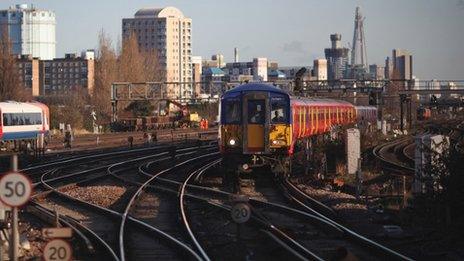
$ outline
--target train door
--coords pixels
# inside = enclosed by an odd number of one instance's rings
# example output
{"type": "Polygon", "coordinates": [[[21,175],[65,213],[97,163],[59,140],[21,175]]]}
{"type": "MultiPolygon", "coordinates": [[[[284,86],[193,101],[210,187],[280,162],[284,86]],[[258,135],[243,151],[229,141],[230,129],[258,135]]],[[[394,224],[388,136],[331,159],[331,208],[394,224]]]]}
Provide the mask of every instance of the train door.
{"type": "Polygon", "coordinates": [[[243,125],[244,141],[243,152],[246,154],[254,154],[269,153],[269,127],[270,123],[269,110],[269,98],[267,93],[247,93],[243,99],[243,108],[244,118],[243,125]]]}

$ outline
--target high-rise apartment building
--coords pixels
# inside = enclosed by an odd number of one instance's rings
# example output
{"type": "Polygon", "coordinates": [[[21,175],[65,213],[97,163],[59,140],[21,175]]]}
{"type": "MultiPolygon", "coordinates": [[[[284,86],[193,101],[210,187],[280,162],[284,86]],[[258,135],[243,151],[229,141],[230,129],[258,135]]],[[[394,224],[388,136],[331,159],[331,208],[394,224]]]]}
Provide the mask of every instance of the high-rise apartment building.
{"type": "Polygon", "coordinates": [[[325,59],[315,59],[313,63],[313,67],[314,77],[319,81],[323,81],[327,80],[327,71],[328,73],[327,66],[327,60],[325,59]]]}
{"type": "Polygon", "coordinates": [[[331,48],[325,48],[325,56],[327,61],[328,69],[328,80],[335,80],[342,79],[346,70],[348,62],[348,55],[349,49],[341,47],[341,34],[331,34],[330,37],[331,43],[331,48]]]}
{"type": "Polygon", "coordinates": [[[37,9],[26,4],[20,4],[5,10],[0,10],[0,38],[3,37],[3,32],[8,32],[8,35],[12,44],[12,50],[14,54],[21,55],[30,55],[33,57],[43,60],[50,60],[56,58],[56,46],[55,25],[56,27],[55,14],[53,11],[43,10],[37,9]]]}
{"type": "MultiPolygon", "coordinates": [[[[122,21],[122,39],[130,38],[131,34],[135,34],[140,48],[149,49],[156,49],[158,53],[160,64],[165,72],[165,81],[170,82],[178,82],[189,83],[193,82],[192,75],[191,54],[192,56],[191,36],[192,20],[188,18],[178,9],[174,7],[140,9],[136,12],[133,18],[124,18],[122,21]]],[[[182,84],[180,88],[175,85],[169,85],[167,91],[167,95],[172,98],[181,97],[190,97],[192,94],[192,86],[188,84],[182,84]]]]}

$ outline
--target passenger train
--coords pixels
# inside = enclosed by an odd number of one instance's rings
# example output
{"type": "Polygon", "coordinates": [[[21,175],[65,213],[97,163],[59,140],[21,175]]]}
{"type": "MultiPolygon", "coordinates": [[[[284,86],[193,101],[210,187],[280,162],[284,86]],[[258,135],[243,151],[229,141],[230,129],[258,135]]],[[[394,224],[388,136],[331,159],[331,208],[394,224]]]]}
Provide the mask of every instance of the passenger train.
{"type": "Polygon", "coordinates": [[[46,105],[38,102],[30,102],[24,103],[20,102],[8,101],[6,102],[0,102],[0,142],[4,144],[9,141],[22,140],[29,140],[36,139],[40,133],[48,134],[49,130],[49,110],[46,105]]]}
{"type": "Polygon", "coordinates": [[[275,172],[281,172],[288,173],[291,157],[294,153],[298,141],[305,141],[314,136],[329,132],[333,126],[347,126],[362,121],[374,124],[377,120],[377,111],[375,107],[369,106],[361,106],[357,107],[348,102],[339,100],[303,98],[291,96],[286,92],[274,86],[260,83],[251,83],[236,87],[226,92],[221,99],[220,107],[219,146],[224,159],[223,163],[229,168],[246,168],[258,165],[269,164],[275,172]]]}

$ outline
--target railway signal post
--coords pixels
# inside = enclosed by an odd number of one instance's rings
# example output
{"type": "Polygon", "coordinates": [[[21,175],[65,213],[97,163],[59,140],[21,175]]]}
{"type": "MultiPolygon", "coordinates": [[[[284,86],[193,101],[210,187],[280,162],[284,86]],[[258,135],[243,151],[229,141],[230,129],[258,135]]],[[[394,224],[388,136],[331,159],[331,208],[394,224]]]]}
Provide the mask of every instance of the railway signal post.
{"type": "Polygon", "coordinates": [[[19,207],[27,203],[32,193],[32,185],[30,181],[26,176],[22,174],[17,172],[18,168],[18,158],[16,154],[14,154],[11,159],[11,165],[12,171],[2,176],[0,180],[0,200],[6,205],[12,207],[12,227],[10,241],[10,260],[18,260],[19,253],[18,249],[19,243],[18,220],[18,207],[19,207]]]}

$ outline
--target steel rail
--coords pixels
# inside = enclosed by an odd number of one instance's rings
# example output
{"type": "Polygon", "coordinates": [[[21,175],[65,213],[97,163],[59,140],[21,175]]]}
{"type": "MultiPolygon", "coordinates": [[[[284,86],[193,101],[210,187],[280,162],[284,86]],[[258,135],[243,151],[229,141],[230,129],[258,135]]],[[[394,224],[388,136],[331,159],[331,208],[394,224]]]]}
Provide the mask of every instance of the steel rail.
{"type": "Polygon", "coordinates": [[[366,244],[369,247],[387,254],[389,257],[394,258],[400,260],[413,260],[401,254],[372,240],[361,235],[333,220],[327,217],[315,210],[311,207],[307,205],[303,202],[294,197],[294,193],[302,194],[308,196],[302,191],[287,179],[285,179],[283,184],[287,187],[290,194],[289,196],[293,197],[296,203],[316,214],[322,218],[336,226],[346,233],[346,235],[351,237],[354,239],[366,244]]]}
{"type": "Polygon", "coordinates": [[[193,243],[201,255],[202,255],[203,259],[208,261],[211,260],[208,255],[204,249],[198,241],[192,230],[188,220],[185,208],[185,203],[186,187],[192,177],[203,172],[212,166],[215,165],[221,161],[221,158],[216,160],[209,163],[197,170],[191,173],[185,180],[181,186],[179,193],[179,207],[183,224],[189,235],[193,243]]]}
{"type": "Polygon", "coordinates": [[[182,162],[175,165],[167,169],[161,171],[141,185],[133,195],[126,206],[125,210],[122,214],[121,222],[119,232],[119,239],[120,257],[122,261],[126,260],[125,259],[125,252],[124,237],[125,225],[127,218],[128,220],[129,212],[131,207],[134,203],[136,199],[143,192],[144,188],[148,186],[156,177],[173,169],[177,167],[182,166],[193,161],[207,157],[216,155],[219,153],[217,152],[211,153],[204,155],[198,156],[182,162]]]}

